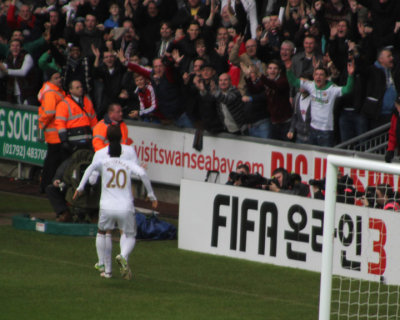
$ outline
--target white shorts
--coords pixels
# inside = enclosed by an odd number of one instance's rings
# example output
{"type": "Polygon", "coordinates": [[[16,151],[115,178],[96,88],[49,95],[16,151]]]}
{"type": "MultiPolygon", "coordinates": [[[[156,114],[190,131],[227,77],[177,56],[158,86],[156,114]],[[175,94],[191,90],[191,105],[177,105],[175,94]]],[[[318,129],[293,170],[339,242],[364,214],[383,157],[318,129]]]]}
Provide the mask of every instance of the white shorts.
{"type": "Polygon", "coordinates": [[[114,230],[116,223],[118,228],[124,232],[126,236],[136,237],[137,230],[136,217],[134,211],[130,211],[108,210],[100,209],[99,215],[98,228],[103,231],[114,230]]]}

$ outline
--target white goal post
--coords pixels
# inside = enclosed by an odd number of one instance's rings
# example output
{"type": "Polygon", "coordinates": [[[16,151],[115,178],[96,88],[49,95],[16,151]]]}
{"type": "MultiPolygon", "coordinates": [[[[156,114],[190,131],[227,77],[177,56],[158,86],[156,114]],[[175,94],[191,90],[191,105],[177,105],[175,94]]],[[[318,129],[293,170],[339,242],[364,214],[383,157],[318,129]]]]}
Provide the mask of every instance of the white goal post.
{"type": "MultiPolygon", "coordinates": [[[[336,201],[337,191],[337,177],[339,167],[351,168],[369,171],[379,172],[396,175],[400,175],[400,165],[396,164],[389,164],[382,161],[375,161],[358,158],[343,157],[343,156],[328,155],[327,160],[326,182],[324,214],[323,235],[323,246],[321,270],[320,296],[319,305],[319,320],[330,320],[331,314],[332,285],[334,250],[336,201]]],[[[359,319],[356,315],[354,319],[359,319]]]]}

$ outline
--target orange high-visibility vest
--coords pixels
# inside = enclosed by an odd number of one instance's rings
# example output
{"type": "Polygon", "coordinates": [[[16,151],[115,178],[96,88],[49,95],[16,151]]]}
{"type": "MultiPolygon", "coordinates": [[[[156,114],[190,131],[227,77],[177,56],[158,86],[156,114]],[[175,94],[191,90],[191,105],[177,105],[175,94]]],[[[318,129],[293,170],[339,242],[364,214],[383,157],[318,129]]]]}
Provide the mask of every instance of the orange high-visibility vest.
{"type": "Polygon", "coordinates": [[[55,125],[56,107],[59,102],[63,100],[65,96],[65,91],[50,82],[45,82],[40,90],[38,94],[38,100],[41,104],[37,111],[39,116],[38,121],[39,127],[44,133],[44,138],[47,143],[52,144],[61,143],[58,135],[58,131],[55,125]]]}
{"type": "Polygon", "coordinates": [[[92,137],[92,130],[97,123],[96,114],[91,101],[88,97],[84,96],[83,99],[83,110],[79,104],[69,95],[57,105],[56,112],[56,118],[55,122],[61,142],[65,142],[66,141],[74,143],[78,143],[82,141],[91,141],[92,137]]]}
{"type": "MultiPolygon", "coordinates": [[[[93,130],[93,137],[92,144],[95,152],[103,148],[109,144],[109,142],[107,139],[107,130],[108,126],[112,123],[108,123],[103,119],[97,123],[93,130]]],[[[124,122],[120,122],[119,124],[121,131],[122,136],[121,140],[121,144],[129,145],[128,134],[128,130],[126,125],[124,122]]]]}

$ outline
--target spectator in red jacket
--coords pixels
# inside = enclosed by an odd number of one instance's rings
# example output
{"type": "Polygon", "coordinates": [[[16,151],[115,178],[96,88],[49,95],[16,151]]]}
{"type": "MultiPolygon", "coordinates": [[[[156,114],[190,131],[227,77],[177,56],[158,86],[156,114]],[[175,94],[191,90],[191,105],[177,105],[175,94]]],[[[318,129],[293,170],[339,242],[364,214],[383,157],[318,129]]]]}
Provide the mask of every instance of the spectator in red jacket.
{"type": "Polygon", "coordinates": [[[35,28],[37,17],[33,14],[32,9],[29,5],[23,4],[19,7],[18,14],[16,14],[17,7],[16,6],[16,0],[12,0],[7,13],[7,23],[10,28],[14,30],[19,29],[23,31],[26,41],[34,40],[42,34],[39,32],[33,32],[35,28]]]}
{"type": "Polygon", "coordinates": [[[157,113],[157,101],[154,89],[149,80],[140,74],[134,73],[134,78],[136,86],[135,94],[137,94],[139,101],[139,110],[135,110],[131,112],[129,116],[132,118],[138,118],[144,122],[148,122],[161,123],[157,113]]]}
{"type": "Polygon", "coordinates": [[[398,142],[400,141],[399,137],[400,133],[400,121],[398,121],[400,116],[400,96],[396,98],[395,105],[395,109],[391,118],[391,125],[390,125],[388,142],[387,151],[385,157],[385,161],[389,163],[391,162],[395,155],[395,150],[398,149],[398,142]]]}

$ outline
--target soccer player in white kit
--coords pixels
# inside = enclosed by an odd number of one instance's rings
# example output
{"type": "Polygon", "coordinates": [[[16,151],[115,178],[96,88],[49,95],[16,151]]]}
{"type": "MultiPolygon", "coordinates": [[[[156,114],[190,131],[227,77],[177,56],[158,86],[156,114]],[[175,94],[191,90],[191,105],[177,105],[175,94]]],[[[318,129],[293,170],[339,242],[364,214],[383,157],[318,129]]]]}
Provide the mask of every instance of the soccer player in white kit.
{"type": "Polygon", "coordinates": [[[158,203],[151,186],[150,181],[144,169],[122,154],[128,154],[131,147],[120,144],[121,134],[119,127],[110,125],[107,130],[107,137],[110,142],[110,145],[98,151],[91,164],[86,170],[74,195],[74,199],[82,193],[87,182],[93,171],[98,171],[102,177],[102,183],[98,229],[98,233],[105,235],[104,241],[100,240],[96,237],[96,247],[100,262],[103,257],[105,270],[101,274],[102,277],[109,278],[112,276],[112,247],[111,234],[116,222],[119,229],[123,231],[120,243],[121,253],[115,258],[120,266],[121,274],[125,279],[132,279],[132,274],[128,264],[128,258],[135,245],[136,239],[136,222],[131,185],[131,178],[135,175],[140,177],[147,191],[147,195],[152,202],[153,209],[157,207],[158,203]]]}

